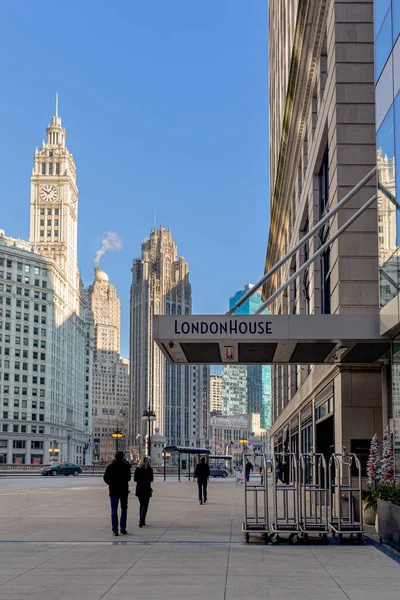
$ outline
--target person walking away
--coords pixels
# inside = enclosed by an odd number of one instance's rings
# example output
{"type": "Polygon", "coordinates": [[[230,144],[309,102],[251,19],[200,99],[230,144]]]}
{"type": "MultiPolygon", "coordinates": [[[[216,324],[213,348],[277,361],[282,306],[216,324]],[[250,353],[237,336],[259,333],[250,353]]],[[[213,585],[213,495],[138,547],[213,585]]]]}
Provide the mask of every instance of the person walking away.
{"type": "Polygon", "coordinates": [[[130,465],[124,459],[124,452],[120,451],[115,454],[115,458],[113,462],[107,466],[103,478],[105,482],[109,487],[109,493],[111,509],[111,519],[113,535],[118,537],[118,505],[121,504],[120,531],[122,535],[127,535],[127,512],[129,489],[129,482],[131,479],[131,472],[130,465]]]}
{"type": "Polygon", "coordinates": [[[246,477],[246,481],[249,482],[250,476],[250,472],[253,471],[253,466],[251,462],[247,459],[246,458],[245,471],[246,477]]]}
{"type": "Polygon", "coordinates": [[[279,480],[280,483],[283,483],[282,476],[282,466],[280,461],[278,457],[276,457],[275,462],[276,481],[277,484],[279,480]]]}
{"type": "Polygon", "coordinates": [[[139,464],[134,473],[134,480],[136,483],[136,496],[139,501],[139,527],[146,526],[146,517],[150,500],[153,491],[151,485],[154,479],[153,469],[151,467],[148,458],[145,457],[140,460],[139,464]]]}
{"type": "Polygon", "coordinates": [[[202,457],[200,462],[196,466],[194,475],[197,479],[198,489],[198,494],[200,505],[207,503],[207,489],[208,479],[210,475],[210,470],[209,466],[206,462],[204,457],[202,457]]]}

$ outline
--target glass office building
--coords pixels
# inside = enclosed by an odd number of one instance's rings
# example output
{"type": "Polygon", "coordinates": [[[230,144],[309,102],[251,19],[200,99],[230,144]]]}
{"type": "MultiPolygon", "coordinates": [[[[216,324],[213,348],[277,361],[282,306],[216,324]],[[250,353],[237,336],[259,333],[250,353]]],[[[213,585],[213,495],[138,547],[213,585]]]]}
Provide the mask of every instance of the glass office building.
{"type": "Polygon", "coordinates": [[[396,475],[400,478],[400,340],[398,334],[400,323],[399,291],[400,287],[400,205],[398,201],[398,192],[400,181],[399,165],[396,159],[400,151],[400,0],[375,0],[374,5],[375,69],[376,101],[376,138],[378,181],[378,234],[381,320],[381,333],[393,333],[392,354],[392,369],[387,371],[387,380],[391,382],[387,402],[383,404],[383,423],[393,421],[394,442],[396,457],[396,475]]]}
{"type": "MultiPolygon", "coordinates": [[[[226,414],[234,414],[239,411],[241,413],[260,413],[261,417],[261,427],[269,429],[271,425],[271,370],[270,366],[264,365],[250,365],[246,367],[228,366],[224,366],[222,372],[222,396],[223,412],[226,414]],[[237,372],[238,369],[246,370],[247,377],[243,377],[244,373],[237,372]],[[239,392],[238,397],[232,392],[236,389],[239,392]]],[[[262,304],[261,293],[261,289],[255,293],[241,306],[234,313],[247,315],[254,314],[262,304]]],[[[248,283],[243,290],[239,290],[229,301],[230,310],[252,286],[248,283]]]]}

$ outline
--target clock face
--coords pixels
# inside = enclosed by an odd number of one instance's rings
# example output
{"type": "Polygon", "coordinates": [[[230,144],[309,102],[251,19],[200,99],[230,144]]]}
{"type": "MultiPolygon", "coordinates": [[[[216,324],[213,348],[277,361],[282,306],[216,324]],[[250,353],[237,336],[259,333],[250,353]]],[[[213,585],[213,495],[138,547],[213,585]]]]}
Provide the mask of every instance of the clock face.
{"type": "Polygon", "coordinates": [[[42,187],[40,194],[42,200],[44,201],[51,202],[56,200],[58,195],[58,191],[56,187],[51,185],[46,185],[42,187]]]}

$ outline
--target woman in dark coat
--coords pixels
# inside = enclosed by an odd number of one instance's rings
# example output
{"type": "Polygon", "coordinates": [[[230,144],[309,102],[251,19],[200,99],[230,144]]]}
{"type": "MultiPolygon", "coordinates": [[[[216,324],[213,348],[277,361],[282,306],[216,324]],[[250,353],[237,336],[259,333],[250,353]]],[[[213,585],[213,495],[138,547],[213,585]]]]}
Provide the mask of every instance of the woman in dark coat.
{"type": "Polygon", "coordinates": [[[136,495],[138,498],[140,504],[139,519],[139,527],[142,527],[146,525],[146,518],[149,502],[152,495],[152,489],[151,484],[153,481],[153,470],[151,467],[147,457],[145,457],[140,460],[139,465],[136,469],[134,475],[134,480],[136,483],[136,495]]]}

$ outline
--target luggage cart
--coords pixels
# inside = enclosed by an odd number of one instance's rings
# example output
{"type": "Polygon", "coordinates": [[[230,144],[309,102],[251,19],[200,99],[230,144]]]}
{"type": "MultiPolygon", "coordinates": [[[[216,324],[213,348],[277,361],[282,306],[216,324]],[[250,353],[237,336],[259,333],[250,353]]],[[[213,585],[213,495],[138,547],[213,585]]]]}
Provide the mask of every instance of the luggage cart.
{"type": "Polygon", "coordinates": [[[327,544],[329,531],[329,502],[328,483],[327,464],[324,455],[320,453],[301,453],[300,458],[299,481],[299,503],[300,527],[303,538],[306,542],[310,534],[317,534],[321,537],[323,542],[327,544]]]}
{"type": "Polygon", "coordinates": [[[298,542],[301,532],[299,520],[298,462],[295,453],[276,453],[272,460],[273,519],[270,528],[269,540],[273,543],[278,543],[280,533],[289,534],[289,541],[294,544],[298,542]],[[289,479],[289,483],[278,482],[277,475],[277,463],[278,459],[283,469],[287,471],[289,479]],[[278,511],[281,507],[281,512],[278,511]]]}
{"type": "Polygon", "coordinates": [[[329,526],[334,537],[337,535],[340,542],[342,541],[344,536],[355,537],[360,544],[363,540],[362,505],[362,481],[361,464],[355,453],[344,453],[342,454],[332,454],[329,461],[329,487],[331,495],[331,517],[329,526]],[[356,503],[358,503],[359,515],[358,519],[355,518],[355,511],[356,503]],[[352,475],[353,466],[356,471],[356,476],[352,475]]]}
{"type": "MultiPolygon", "coordinates": [[[[265,543],[268,543],[269,523],[268,498],[268,489],[267,468],[265,456],[262,456],[262,469],[260,475],[260,482],[254,478],[248,482],[244,476],[244,505],[245,511],[244,520],[242,524],[242,530],[245,536],[246,543],[249,543],[251,534],[260,535],[264,538],[265,543]]],[[[244,453],[243,458],[243,471],[245,474],[245,462],[247,457],[244,453]]]]}

